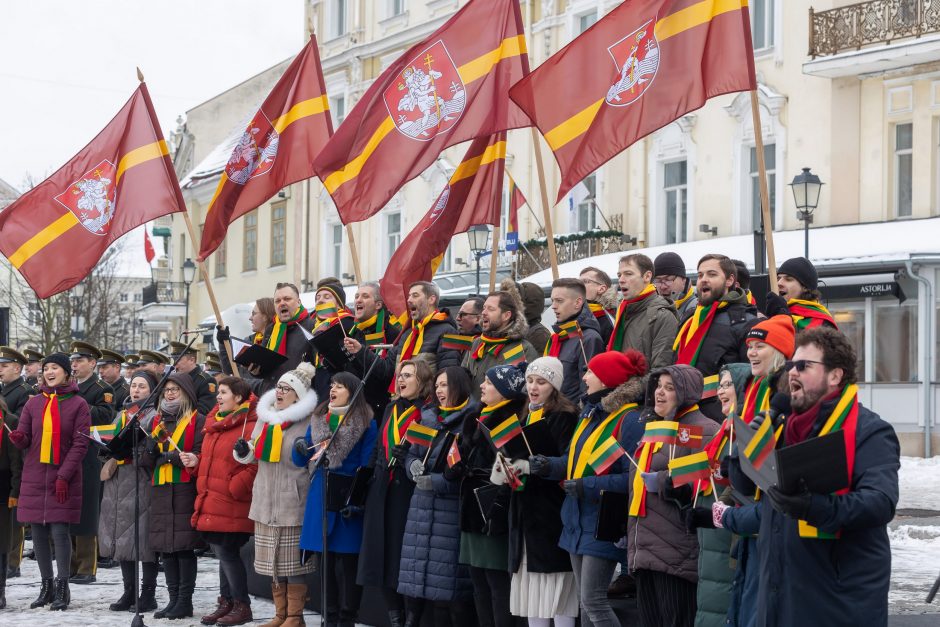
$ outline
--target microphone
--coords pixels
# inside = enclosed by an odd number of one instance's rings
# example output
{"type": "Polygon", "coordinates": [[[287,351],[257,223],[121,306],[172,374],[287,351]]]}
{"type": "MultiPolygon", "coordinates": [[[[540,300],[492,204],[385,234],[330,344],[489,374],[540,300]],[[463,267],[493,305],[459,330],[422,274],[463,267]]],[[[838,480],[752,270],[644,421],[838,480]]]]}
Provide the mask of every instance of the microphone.
{"type": "Polygon", "coordinates": [[[180,331],[181,335],[200,334],[204,334],[211,333],[211,329],[205,328],[199,328],[195,329],[192,329],[180,331]]]}
{"type": "Polygon", "coordinates": [[[368,347],[374,350],[388,350],[393,348],[395,346],[392,344],[374,344],[368,347]]]}

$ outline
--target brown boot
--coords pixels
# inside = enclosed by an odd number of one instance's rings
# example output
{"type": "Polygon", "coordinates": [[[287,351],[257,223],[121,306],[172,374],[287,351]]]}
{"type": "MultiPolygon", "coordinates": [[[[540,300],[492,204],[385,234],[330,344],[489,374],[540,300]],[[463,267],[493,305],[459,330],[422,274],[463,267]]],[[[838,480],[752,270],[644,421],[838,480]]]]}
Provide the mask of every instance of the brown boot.
{"type": "Polygon", "coordinates": [[[212,625],[216,624],[218,620],[230,612],[233,606],[233,602],[230,598],[219,596],[217,600],[217,609],[210,614],[206,615],[201,618],[201,624],[206,625],[212,625]]]}
{"type": "Polygon", "coordinates": [[[244,624],[253,621],[251,606],[236,599],[229,613],[218,619],[217,625],[227,627],[231,627],[244,624]]]}
{"type": "Polygon", "coordinates": [[[285,622],[287,615],[287,584],[274,582],[272,585],[272,598],[275,608],[275,615],[273,619],[260,627],[281,627],[285,622]]]}
{"type": "Polygon", "coordinates": [[[307,584],[287,584],[287,618],[281,627],[304,627],[305,623],[303,615],[307,596],[307,584]]]}

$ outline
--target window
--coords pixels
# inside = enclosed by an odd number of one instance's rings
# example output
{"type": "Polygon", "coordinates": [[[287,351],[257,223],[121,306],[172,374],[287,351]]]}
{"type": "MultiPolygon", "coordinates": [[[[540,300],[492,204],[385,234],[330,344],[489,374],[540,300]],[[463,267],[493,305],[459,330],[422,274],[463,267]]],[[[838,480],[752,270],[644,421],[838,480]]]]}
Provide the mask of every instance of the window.
{"type": "Polygon", "coordinates": [[[827,304],[832,316],[840,330],[855,350],[857,358],[857,365],[856,369],[857,377],[860,382],[867,380],[866,369],[865,338],[865,301],[835,301],[827,304]]]}
{"type": "Polygon", "coordinates": [[[687,182],[687,161],[683,160],[664,164],[665,219],[666,228],[665,237],[665,244],[681,243],[687,241],[688,225],[687,202],[688,187],[687,182]]]}
{"type": "Polygon", "coordinates": [[[405,0],[388,0],[388,17],[392,17],[403,14],[405,10],[405,0]]]}
{"type": "Polygon", "coordinates": [[[596,215],[595,204],[597,180],[596,179],[596,173],[592,173],[583,180],[581,184],[586,188],[588,195],[575,206],[575,217],[576,223],[574,226],[574,231],[587,231],[596,228],[596,215]]]}
{"type": "Polygon", "coordinates": [[[129,295],[126,293],[121,293],[119,296],[119,302],[121,303],[125,303],[129,302],[129,295]]]}
{"type": "Polygon", "coordinates": [[[774,0],[751,0],[750,4],[751,8],[751,24],[753,48],[756,51],[773,47],[774,43],[774,0]]]}
{"type": "Polygon", "coordinates": [[[579,15],[576,19],[577,21],[576,26],[578,35],[584,32],[598,21],[598,14],[596,8],[595,10],[579,15]]]}
{"type": "Polygon", "coordinates": [[[224,237],[213,255],[214,263],[214,276],[217,278],[225,277],[227,273],[227,245],[226,240],[224,237]]]}
{"type": "Polygon", "coordinates": [[[386,251],[385,259],[386,263],[390,261],[393,254],[401,242],[401,212],[387,213],[385,219],[385,225],[386,251]]]}
{"type": "Polygon", "coordinates": [[[875,361],[875,382],[911,382],[917,380],[918,370],[917,300],[911,299],[902,304],[893,300],[875,300],[874,305],[874,323],[875,353],[878,357],[875,361]]]}
{"type": "Polygon", "coordinates": [[[142,302],[142,293],[139,291],[134,293],[133,298],[133,302],[136,303],[142,302]]]}
{"type": "Polygon", "coordinates": [[[894,194],[896,217],[910,217],[912,213],[912,148],[913,134],[912,123],[904,123],[895,125],[895,146],[894,167],[895,189],[894,194]]]}
{"type": "Polygon", "coordinates": [[[332,0],[330,7],[330,34],[334,37],[338,37],[347,33],[347,0],[332,0]]]}
{"type": "Polygon", "coordinates": [[[243,249],[243,257],[242,272],[257,270],[257,221],[258,217],[257,210],[254,210],[244,216],[243,249]]]}
{"type": "MultiPolygon", "coordinates": [[[[757,162],[757,151],[755,147],[749,149],[750,157],[749,176],[750,182],[750,195],[752,222],[753,229],[758,231],[762,223],[762,218],[760,194],[759,170],[757,162]]],[[[764,157],[767,176],[770,215],[772,224],[776,223],[775,211],[776,207],[776,164],[775,157],[776,147],[774,143],[764,144],[764,157]]]]}
{"type": "Polygon", "coordinates": [[[343,235],[343,224],[327,225],[327,244],[325,247],[325,256],[326,274],[330,276],[340,277],[342,273],[343,235]]]}
{"type": "Polygon", "coordinates": [[[330,109],[334,128],[339,126],[345,118],[345,108],[346,104],[344,95],[339,95],[334,97],[330,98],[330,109]]]}
{"type": "Polygon", "coordinates": [[[186,258],[186,237],[185,233],[180,233],[179,243],[179,267],[181,270],[186,258]]]}
{"type": "Polygon", "coordinates": [[[286,262],[286,207],[284,203],[280,203],[272,206],[271,211],[271,245],[270,266],[284,265],[286,262]]]}

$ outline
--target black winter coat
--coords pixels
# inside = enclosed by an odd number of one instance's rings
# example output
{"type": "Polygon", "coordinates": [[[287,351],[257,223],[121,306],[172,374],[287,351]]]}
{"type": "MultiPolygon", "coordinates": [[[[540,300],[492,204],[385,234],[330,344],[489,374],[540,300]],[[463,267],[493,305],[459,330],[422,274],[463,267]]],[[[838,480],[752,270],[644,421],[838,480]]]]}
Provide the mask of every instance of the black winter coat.
{"type": "MultiPolygon", "coordinates": [[[[101,487],[100,475],[101,463],[97,455],[98,448],[90,443],[82,462],[82,508],[80,522],[70,526],[70,534],[80,536],[94,536],[98,533],[101,487]]],[[[83,383],[78,384],[79,394],[88,404],[92,425],[109,425],[113,420],[115,412],[113,404],[114,390],[95,373],[83,383]]]]}
{"type": "MultiPolygon", "coordinates": [[[[369,376],[363,392],[367,402],[373,409],[373,415],[377,417],[384,415],[385,409],[389,402],[389,394],[388,389],[393,377],[389,377],[387,372],[383,375],[377,372],[378,365],[369,376]]],[[[374,350],[364,348],[362,352],[354,356],[345,366],[345,370],[357,376],[360,380],[364,378],[368,367],[364,354],[366,351],[377,354],[374,350]]],[[[385,337],[383,344],[394,344],[401,331],[400,327],[390,324],[389,319],[392,315],[386,310],[385,319],[383,328],[385,337]]],[[[364,330],[355,326],[350,334],[352,338],[366,346],[365,336],[383,330],[377,330],[374,325],[364,330]]]]}
{"type": "MultiPolygon", "coordinates": [[[[286,347],[287,361],[264,377],[256,377],[250,374],[244,366],[239,366],[239,376],[249,383],[254,394],[260,398],[266,392],[274,388],[280,377],[287,372],[293,370],[302,361],[312,362],[315,351],[303,332],[297,325],[289,325],[287,332],[286,347]]],[[[317,321],[312,313],[298,325],[302,327],[311,333],[317,321]]],[[[219,351],[220,363],[224,372],[232,372],[226,350],[219,351]]],[[[261,344],[266,347],[273,329],[273,325],[267,325],[261,344]]]]}
{"type": "Polygon", "coordinates": [[[35,389],[27,383],[24,379],[21,378],[14,382],[0,385],[0,395],[2,395],[11,413],[17,416],[21,414],[22,410],[29,398],[38,393],[35,389]]]}
{"type": "MultiPolygon", "coordinates": [[[[528,571],[546,573],[571,571],[570,554],[557,545],[562,531],[561,508],[566,496],[559,482],[529,475],[523,490],[512,492],[509,514],[509,572],[517,572],[521,564],[524,545],[528,571]]],[[[577,414],[566,412],[550,412],[543,417],[548,424],[559,455],[567,448],[578,420],[577,414]]]]}
{"type": "MultiPolygon", "coordinates": [[[[374,469],[365,505],[363,541],[361,546],[357,584],[387,588],[397,590],[403,539],[415,483],[407,476],[403,463],[396,462],[390,471],[384,433],[393,414],[393,408],[397,406],[400,415],[415,403],[406,399],[400,398],[388,404],[370,464],[374,469]]],[[[394,447],[398,442],[389,442],[387,446],[394,447]]],[[[416,411],[420,420],[420,406],[416,411]]]]}
{"type": "MultiPolygon", "coordinates": [[[[605,346],[601,337],[597,320],[588,307],[584,306],[576,317],[583,335],[579,343],[578,338],[572,338],[563,342],[558,358],[563,364],[563,380],[561,393],[576,405],[580,399],[585,392],[585,386],[582,379],[587,369],[587,362],[596,355],[605,351],[605,346]],[[584,350],[582,354],[582,344],[584,350]]],[[[553,324],[553,332],[558,332],[559,324],[568,320],[553,324]]]]}
{"type": "MultiPolygon", "coordinates": [[[[813,495],[806,522],[826,532],[833,533],[841,528],[841,537],[836,540],[803,539],[799,537],[798,522],[774,510],[768,497],[760,500],[761,515],[758,548],[760,559],[760,578],[757,605],[759,627],[788,627],[794,625],[847,625],[884,626],[888,624],[888,594],[891,572],[891,551],[886,525],[893,519],[899,495],[898,476],[900,449],[893,427],[867,408],[860,406],[856,431],[856,452],[850,492],[844,495],[813,495]]],[[[835,399],[823,403],[810,437],[818,434],[836,404],[835,399]]]]}
{"type": "MultiPolygon", "coordinates": [[[[432,320],[425,327],[422,345],[417,356],[427,361],[433,370],[439,371],[450,366],[459,366],[461,362],[461,352],[441,347],[441,337],[446,334],[457,334],[457,327],[445,308],[440,312],[446,314],[446,319],[438,321],[432,320]]],[[[374,367],[370,377],[390,382],[394,376],[396,368],[400,360],[402,348],[414,330],[408,326],[399,336],[394,346],[385,357],[378,356],[375,351],[364,347],[355,357],[359,363],[361,368],[368,369],[376,359],[379,363],[374,367]]]]}

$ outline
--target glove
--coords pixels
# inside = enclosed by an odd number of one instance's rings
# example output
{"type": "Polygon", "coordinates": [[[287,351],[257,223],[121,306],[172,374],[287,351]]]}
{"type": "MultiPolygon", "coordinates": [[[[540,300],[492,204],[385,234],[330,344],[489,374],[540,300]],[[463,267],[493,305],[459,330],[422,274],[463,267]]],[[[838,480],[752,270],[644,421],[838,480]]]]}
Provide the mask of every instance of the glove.
{"type": "Polygon", "coordinates": [[[412,477],[416,478],[419,476],[424,474],[424,466],[421,460],[415,458],[410,465],[409,470],[412,477]]]}
{"type": "Polygon", "coordinates": [[[9,431],[8,435],[10,442],[19,449],[25,449],[29,446],[28,438],[26,434],[17,430],[14,430],[10,432],[9,431]]]}
{"type": "Polygon", "coordinates": [[[68,499],[69,489],[68,482],[62,479],[57,478],[55,482],[55,496],[58,504],[65,504],[68,499]]]}
{"type": "Polygon", "coordinates": [[[647,492],[654,493],[658,493],[659,489],[658,472],[641,472],[643,482],[647,492]]]}
{"type": "Polygon", "coordinates": [[[713,516],[712,509],[707,507],[694,507],[686,509],[681,512],[684,524],[688,533],[693,534],[697,528],[703,528],[710,529],[715,528],[713,521],[713,516]]]}
{"type": "Polygon", "coordinates": [[[767,295],[765,305],[765,314],[769,317],[776,315],[789,315],[789,311],[786,300],[775,291],[770,291],[767,295]]]}
{"type": "Polygon", "coordinates": [[[415,485],[416,489],[426,491],[430,491],[433,489],[433,485],[431,475],[420,475],[415,477],[415,485]]]}
{"type": "Polygon", "coordinates": [[[503,465],[499,460],[495,460],[493,465],[489,479],[492,484],[497,485],[504,485],[509,482],[503,467],[503,465]]]}
{"type": "Polygon", "coordinates": [[[310,457],[310,453],[309,446],[306,441],[304,437],[299,437],[294,440],[293,446],[293,450],[302,457],[306,458],[310,457]]]}
{"type": "Polygon", "coordinates": [[[7,506],[9,510],[17,506],[18,502],[17,498],[12,496],[8,498],[8,502],[7,506]]]}
{"type": "Polygon", "coordinates": [[[801,520],[805,520],[812,501],[812,495],[806,486],[805,482],[801,480],[799,489],[796,493],[790,494],[785,493],[775,486],[770,488],[767,493],[771,500],[771,504],[774,509],[788,517],[801,520]]]}
{"type": "Polygon", "coordinates": [[[405,444],[400,444],[392,447],[391,451],[391,455],[392,459],[397,460],[398,463],[403,464],[405,461],[407,454],[409,450],[410,446],[405,444]]]}
{"type": "Polygon", "coordinates": [[[529,469],[529,474],[541,477],[548,477],[550,473],[550,460],[546,457],[542,455],[535,455],[530,457],[528,461],[529,469]]]}
{"type": "Polygon", "coordinates": [[[233,448],[236,455],[242,458],[246,457],[251,453],[251,449],[247,441],[243,438],[239,438],[236,442],[233,448]]]}
{"type": "Polygon", "coordinates": [[[361,515],[364,511],[362,507],[349,505],[350,506],[343,507],[340,511],[341,516],[345,519],[349,519],[355,516],[361,515]]]}
{"type": "Polygon", "coordinates": [[[583,496],[583,487],[581,479],[574,479],[572,480],[567,480],[563,482],[562,486],[567,496],[574,498],[579,498],[583,496]]]}
{"type": "Polygon", "coordinates": [[[720,477],[726,478],[730,479],[730,456],[726,456],[721,459],[719,466],[719,474],[715,476],[716,479],[720,477]]]}
{"type": "Polygon", "coordinates": [[[769,414],[765,411],[755,413],[754,417],[750,423],[748,423],[748,427],[754,431],[758,430],[765,420],[769,419],[769,414]]]}
{"type": "Polygon", "coordinates": [[[675,487],[672,482],[672,478],[667,476],[662,493],[662,499],[674,501],[680,508],[691,503],[693,496],[693,491],[691,486],[687,484],[681,486],[675,487]]]}
{"type": "Polygon", "coordinates": [[[511,462],[510,465],[518,477],[530,474],[530,463],[526,460],[519,459],[511,462]]]}
{"type": "Polygon", "coordinates": [[[466,468],[465,464],[461,461],[451,467],[445,468],[443,471],[443,476],[446,480],[451,482],[458,481],[463,478],[466,468]]]}
{"type": "Polygon", "coordinates": [[[148,437],[145,443],[145,451],[148,455],[155,456],[159,455],[159,443],[155,439],[148,437]]]}
{"type": "Polygon", "coordinates": [[[224,327],[220,325],[216,325],[216,339],[220,345],[225,342],[230,340],[230,331],[228,326],[224,327]]]}
{"type": "Polygon", "coordinates": [[[715,528],[724,528],[722,521],[723,513],[730,507],[721,501],[717,501],[712,504],[712,522],[715,528]]]}

